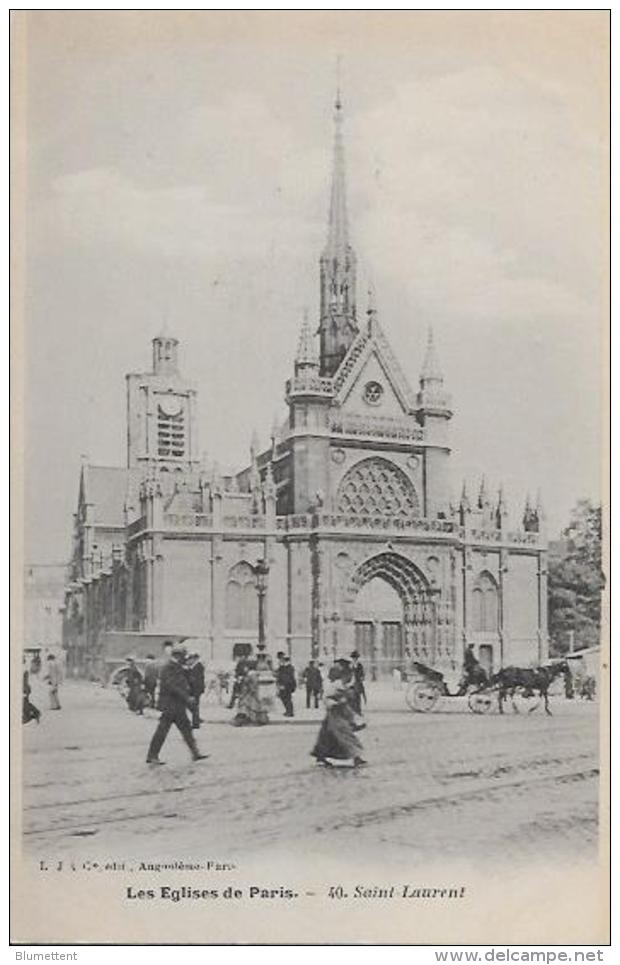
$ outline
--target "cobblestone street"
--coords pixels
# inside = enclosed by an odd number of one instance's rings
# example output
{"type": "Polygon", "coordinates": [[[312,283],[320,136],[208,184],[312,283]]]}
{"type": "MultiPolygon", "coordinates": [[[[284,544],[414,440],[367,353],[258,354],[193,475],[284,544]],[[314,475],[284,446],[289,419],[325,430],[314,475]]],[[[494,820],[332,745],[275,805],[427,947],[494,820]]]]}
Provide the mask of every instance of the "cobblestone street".
{"type": "Polygon", "coordinates": [[[412,714],[405,705],[404,693],[379,684],[370,685],[365,750],[370,766],[361,770],[319,768],[309,756],[322,712],[299,709],[296,719],[285,722],[278,708],[269,727],[238,729],[230,726],[230,711],[207,704],[199,739],[210,758],[193,765],[178,734],[172,731],[161,755],[168,766],[151,768],[145,764],[145,751],[158,715],[151,711],[141,718],[130,714],[117,693],[91,684],[69,682],[63,689],[63,711],[48,713],[41,694],[42,723],[24,728],[24,839],[26,852],[35,857],[198,859],[204,857],[228,859],[278,846],[292,851],[342,846],[357,854],[380,849],[383,857],[405,855],[408,860],[473,859],[480,861],[504,854],[513,862],[537,856],[587,858],[596,854],[598,769],[597,704],[552,698],[553,718],[538,710],[530,715],[472,715],[462,700],[445,701],[440,713],[412,714]]]}

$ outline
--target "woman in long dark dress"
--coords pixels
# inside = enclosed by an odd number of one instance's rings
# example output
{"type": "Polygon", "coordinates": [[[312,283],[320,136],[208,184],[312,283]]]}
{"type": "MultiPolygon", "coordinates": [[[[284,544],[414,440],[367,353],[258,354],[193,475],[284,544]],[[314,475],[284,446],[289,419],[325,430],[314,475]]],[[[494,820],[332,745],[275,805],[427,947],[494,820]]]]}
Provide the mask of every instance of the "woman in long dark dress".
{"type": "Polygon", "coordinates": [[[23,691],[22,714],[22,722],[27,723],[33,719],[40,723],[41,714],[37,707],[30,701],[31,689],[29,673],[24,660],[23,675],[23,691]]]}
{"type": "Polygon", "coordinates": [[[326,716],[323,721],[314,747],[310,754],[321,764],[330,765],[330,760],[352,760],[355,767],[362,766],[367,762],[362,758],[363,747],[356,733],[361,728],[356,725],[356,717],[354,709],[356,695],[351,685],[351,675],[346,661],[342,660],[329,670],[330,683],[325,691],[326,716]]]}

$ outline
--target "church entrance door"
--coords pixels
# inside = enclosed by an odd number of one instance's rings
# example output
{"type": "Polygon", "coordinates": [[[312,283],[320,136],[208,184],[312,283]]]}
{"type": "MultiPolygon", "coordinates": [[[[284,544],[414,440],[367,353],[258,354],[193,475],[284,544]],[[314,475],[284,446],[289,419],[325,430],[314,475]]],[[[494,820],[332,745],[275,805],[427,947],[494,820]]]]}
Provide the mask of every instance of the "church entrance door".
{"type": "Polygon", "coordinates": [[[380,675],[389,675],[395,668],[402,669],[413,658],[432,665],[438,660],[437,609],[435,599],[423,574],[412,562],[394,552],[380,554],[365,561],[353,575],[346,592],[350,607],[346,619],[353,619],[355,647],[366,662],[372,679],[380,675]]]}
{"type": "Polygon", "coordinates": [[[365,583],[356,595],[354,608],[356,648],[369,671],[371,679],[376,679],[377,675],[391,673],[395,665],[401,666],[403,655],[402,631],[403,617],[403,604],[397,591],[382,577],[376,576],[365,583]]]}

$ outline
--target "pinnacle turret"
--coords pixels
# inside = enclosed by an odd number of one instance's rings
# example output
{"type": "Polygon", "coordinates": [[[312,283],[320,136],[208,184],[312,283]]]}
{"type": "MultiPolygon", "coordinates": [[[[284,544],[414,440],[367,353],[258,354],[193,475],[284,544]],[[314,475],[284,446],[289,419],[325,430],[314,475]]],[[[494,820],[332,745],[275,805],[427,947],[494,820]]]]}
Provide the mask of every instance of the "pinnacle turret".
{"type": "Polygon", "coordinates": [[[451,400],[444,388],[444,380],[435,343],[433,328],[429,326],[428,330],[425,356],[420,373],[420,388],[417,395],[417,401],[420,409],[445,418],[450,418],[451,414],[450,408],[451,400]]]}
{"type": "Polygon", "coordinates": [[[532,506],[532,504],[529,492],[527,492],[522,522],[523,524],[523,529],[527,532],[537,532],[539,529],[539,518],[537,509],[532,506]]]}
{"type": "Polygon", "coordinates": [[[295,361],[295,374],[304,369],[311,368],[317,368],[319,363],[317,354],[307,312],[304,312],[304,316],[300,332],[299,341],[295,361]]]}
{"type": "Polygon", "coordinates": [[[422,390],[429,382],[439,383],[443,383],[443,374],[439,362],[434,340],[434,334],[432,326],[428,327],[426,352],[420,375],[420,383],[422,390]]]}
{"type": "Polygon", "coordinates": [[[489,500],[487,492],[486,481],[486,477],[482,475],[480,484],[477,504],[479,509],[485,509],[489,504],[489,500]]]}
{"type": "Polygon", "coordinates": [[[372,335],[378,315],[376,305],[376,297],[374,287],[371,282],[368,288],[367,316],[368,320],[368,332],[372,335]]]}
{"type": "Polygon", "coordinates": [[[465,527],[467,518],[471,512],[471,506],[467,491],[466,481],[464,479],[463,481],[458,510],[460,525],[465,527]]]}
{"type": "Polygon", "coordinates": [[[504,493],[503,485],[500,485],[498,493],[497,502],[495,510],[495,524],[498,529],[502,529],[506,518],[508,514],[504,493]]]}

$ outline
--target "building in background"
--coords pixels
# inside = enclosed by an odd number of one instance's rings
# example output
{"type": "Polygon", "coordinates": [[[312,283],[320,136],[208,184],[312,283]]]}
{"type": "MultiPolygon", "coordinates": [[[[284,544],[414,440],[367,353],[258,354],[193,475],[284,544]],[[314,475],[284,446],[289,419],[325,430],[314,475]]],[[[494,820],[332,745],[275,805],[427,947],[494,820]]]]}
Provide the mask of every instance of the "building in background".
{"type": "Polygon", "coordinates": [[[24,571],[24,628],[23,645],[25,650],[35,650],[60,652],[63,639],[63,620],[64,600],[67,576],[67,563],[53,563],[51,564],[26,564],[24,571]]]}
{"type": "Polygon", "coordinates": [[[450,495],[450,424],[453,412],[431,330],[419,369],[419,385],[415,392],[390,347],[371,292],[363,311],[357,306],[356,255],[349,239],[341,103],[335,104],[335,145],[327,240],[319,262],[320,310],[316,326],[303,319],[298,349],[286,387],[287,412],[281,423],[272,427],[270,447],[261,451],[253,438],[247,466],[227,475],[199,462],[195,417],[196,390],[179,372],[177,339],[165,334],[154,338],[151,370],[127,376],[127,456],[125,468],[82,466],[63,630],[70,660],[79,673],[99,674],[106,655],[106,638],[125,631],[138,654],[166,635],[197,637],[207,660],[228,659],[258,639],[258,577],[264,582],[265,630],[271,649],[288,651],[299,666],[312,654],[326,659],[358,649],[373,673],[389,672],[412,658],[445,670],[460,668],[465,646],[471,642],[485,667],[537,663],[547,656],[547,552],[540,507],[526,503],[521,526],[509,530],[503,492],[490,494],[484,482],[471,498],[464,487],[456,502],[450,495]]]}

